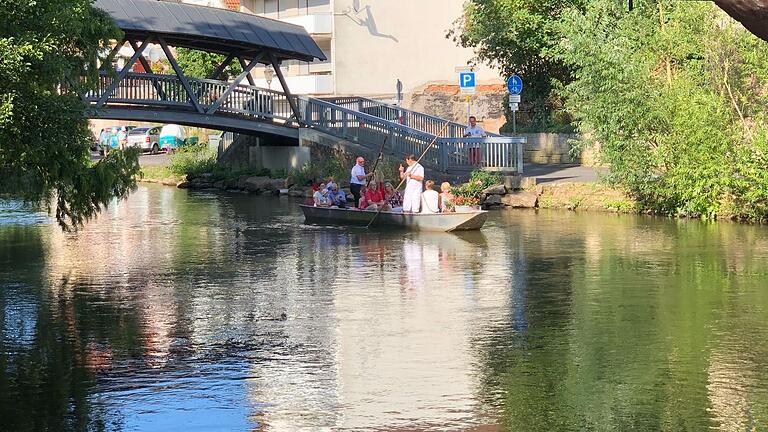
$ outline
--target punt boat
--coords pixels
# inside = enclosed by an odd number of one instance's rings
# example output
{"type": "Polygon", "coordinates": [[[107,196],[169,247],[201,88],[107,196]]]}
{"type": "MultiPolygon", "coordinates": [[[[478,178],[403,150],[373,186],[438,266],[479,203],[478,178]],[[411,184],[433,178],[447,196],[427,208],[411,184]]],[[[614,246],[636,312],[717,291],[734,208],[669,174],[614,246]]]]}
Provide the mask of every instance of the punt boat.
{"type": "Polygon", "coordinates": [[[344,225],[359,225],[366,226],[373,219],[371,226],[390,226],[419,231],[440,231],[444,232],[457,231],[479,230],[484,224],[488,216],[488,212],[480,210],[470,212],[440,213],[433,214],[411,213],[399,213],[382,211],[376,216],[376,212],[353,209],[346,209],[317,207],[309,205],[300,205],[305,217],[305,223],[344,225]]]}

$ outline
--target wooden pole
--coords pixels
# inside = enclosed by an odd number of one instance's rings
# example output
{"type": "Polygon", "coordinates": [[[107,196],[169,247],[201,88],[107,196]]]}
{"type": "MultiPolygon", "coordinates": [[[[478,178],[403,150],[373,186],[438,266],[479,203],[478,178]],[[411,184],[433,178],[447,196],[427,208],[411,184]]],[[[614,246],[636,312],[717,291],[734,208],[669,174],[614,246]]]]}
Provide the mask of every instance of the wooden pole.
{"type": "Polygon", "coordinates": [[[380,161],[383,157],[383,150],[388,138],[386,135],[380,148],[380,150],[378,156],[371,173],[372,174],[370,179],[368,180],[366,184],[366,188],[368,187],[370,183],[373,179],[378,165],[380,161]]]}
{"type": "MultiPolygon", "coordinates": [[[[435,143],[440,137],[449,125],[451,121],[446,121],[446,122],[442,129],[436,134],[434,138],[421,154],[415,163],[417,164],[421,161],[428,151],[435,143]]],[[[378,208],[376,213],[366,227],[366,228],[370,228],[371,224],[375,221],[379,214],[382,210],[383,206],[378,208]]],[[[403,184],[408,177],[404,177],[395,189],[396,192],[403,184]]]]}

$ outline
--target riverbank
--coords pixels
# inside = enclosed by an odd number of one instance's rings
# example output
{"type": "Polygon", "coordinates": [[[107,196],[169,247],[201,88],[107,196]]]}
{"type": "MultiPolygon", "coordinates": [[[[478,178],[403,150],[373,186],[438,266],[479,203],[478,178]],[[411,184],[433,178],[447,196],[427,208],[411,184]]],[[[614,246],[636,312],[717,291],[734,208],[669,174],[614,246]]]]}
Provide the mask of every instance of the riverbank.
{"type": "MultiPolygon", "coordinates": [[[[621,190],[603,185],[597,182],[598,174],[594,169],[576,166],[549,166],[533,165],[525,170],[538,175],[525,178],[519,185],[520,189],[499,184],[490,187],[483,191],[481,202],[484,208],[491,209],[517,208],[546,209],[558,209],[574,211],[593,211],[623,213],[640,213],[638,203],[621,190]]],[[[142,176],[140,182],[200,190],[217,190],[236,193],[269,194],[277,195],[281,193],[300,198],[312,198],[311,186],[298,185],[290,176],[277,178],[259,173],[235,173],[229,176],[216,176],[211,173],[185,176],[175,174],[165,165],[146,159],[147,163],[142,165],[142,176]]],[[[347,184],[342,182],[342,189],[351,197],[347,184]]]]}

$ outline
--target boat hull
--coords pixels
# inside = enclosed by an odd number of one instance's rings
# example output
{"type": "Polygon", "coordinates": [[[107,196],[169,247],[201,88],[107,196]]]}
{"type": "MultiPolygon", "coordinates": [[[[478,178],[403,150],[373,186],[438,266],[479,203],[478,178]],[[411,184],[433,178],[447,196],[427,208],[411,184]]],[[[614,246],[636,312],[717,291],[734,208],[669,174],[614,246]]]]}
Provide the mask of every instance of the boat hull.
{"type": "Polygon", "coordinates": [[[305,205],[300,205],[307,223],[366,226],[373,220],[372,226],[392,226],[410,230],[423,231],[459,231],[478,230],[483,226],[488,216],[487,211],[477,211],[465,213],[450,213],[432,214],[380,212],[377,217],[375,212],[333,208],[324,208],[305,205]]]}

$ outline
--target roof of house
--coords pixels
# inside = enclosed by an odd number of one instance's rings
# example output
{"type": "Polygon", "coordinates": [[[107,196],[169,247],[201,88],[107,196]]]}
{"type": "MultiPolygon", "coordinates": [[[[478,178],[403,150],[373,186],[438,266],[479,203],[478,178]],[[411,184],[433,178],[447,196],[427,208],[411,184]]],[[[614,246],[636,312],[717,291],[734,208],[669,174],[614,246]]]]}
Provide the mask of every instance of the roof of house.
{"type": "Polygon", "coordinates": [[[227,53],[235,51],[247,58],[251,58],[263,50],[269,50],[279,59],[295,59],[310,61],[316,59],[325,60],[326,56],[303,27],[259,16],[221,9],[180,3],[152,0],[96,0],[93,6],[107,12],[128,37],[143,37],[151,33],[159,34],[172,46],[198,49],[210,52],[227,53]]]}
{"type": "Polygon", "coordinates": [[[238,11],[240,7],[240,0],[224,0],[225,7],[230,10],[238,11]]]}

